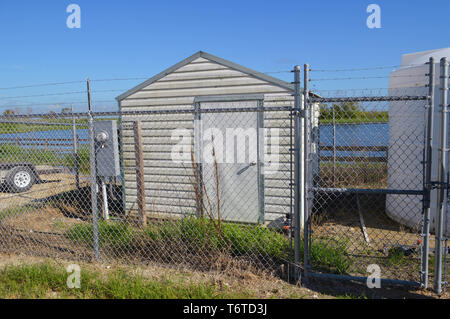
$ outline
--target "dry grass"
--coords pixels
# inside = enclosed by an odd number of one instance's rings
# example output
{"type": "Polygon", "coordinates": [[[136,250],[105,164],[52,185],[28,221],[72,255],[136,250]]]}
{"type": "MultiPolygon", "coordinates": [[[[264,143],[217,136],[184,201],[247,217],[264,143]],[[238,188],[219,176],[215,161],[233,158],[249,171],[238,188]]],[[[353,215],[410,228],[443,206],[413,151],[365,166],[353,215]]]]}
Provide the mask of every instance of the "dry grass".
{"type": "Polygon", "coordinates": [[[356,163],[337,163],[334,171],[332,163],[321,163],[320,172],[319,176],[317,178],[317,182],[321,187],[364,188],[387,188],[387,163],[358,162],[356,163]]]}
{"type": "MultiPolygon", "coordinates": [[[[96,289],[101,292],[108,288],[107,281],[115,278],[116,286],[106,294],[101,295],[97,292],[90,290],[89,286],[79,292],[67,291],[64,286],[67,277],[46,281],[45,277],[41,276],[42,280],[34,282],[20,280],[21,276],[26,276],[25,272],[16,272],[17,278],[23,284],[15,287],[15,293],[2,297],[13,298],[24,297],[25,293],[31,298],[117,298],[123,296],[130,298],[137,295],[120,288],[134,289],[141,286],[143,291],[147,291],[148,287],[161,287],[153,283],[164,283],[170,286],[170,290],[160,290],[156,293],[169,291],[173,298],[183,298],[189,291],[189,298],[193,298],[193,293],[201,293],[203,298],[218,298],[271,299],[275,298],[284,299],[328,299],[393,298],[397,299],[410,298],[440,298],[428,290],[407,289],[403,287],[382,287],[382,289],[369,289],[363,284],[344,281],[311,279],[305,287],[301,287],[287,283],[269,274],[262,272],[236,270],[231,267],[226,271],[194,271],[190,269],[176,268],[154,265],[142,266],[131,266],[101,263],[93,263],[75,262],[81,267],[82,275],[87,273],[89,281],[95,275],[96,289]],[[136,277],[143,285],[128,285],[122,282],[125,280],[136,283],[136,277]],[[126,276],[116,277],[117,272],[120,272],[126,276]],[[200,290],[199,286],[209,288],[200,290]],[[186,291],[186,283],[190,289],[186,291]],[[28,285],[25,290],[25,283],[28,285]]],[[[64,269],[74,262],[69,259],[41,258],[24,256],[0,254],[0,272],[8,267],[15,267],[21,269],[43,265],[48,265],[55,268],[60,275],[68,276],[64,269]]],[[[450,298],[449,292],[440,295],[441,299],[450,298]]],[[[139,297],[146,298],[141,291],[139,297]]]]}
{"type": "MultiPolygon", "coordinates": [[[[53,287],[46,288],[53,283],[47,283],[43,280],[36,281],[35,284],[28,282],[27,285],[35,288],[27,293],[36,291],[40,292],[34,296],[28,296],[34,298],[68,298],[116,298],[123,294],[131,298],[135,295],[133,291],[120,291],[115,294],[98,294],[108,288],[108,280],[115,277],[118,271],[126,275],[118,282],[118,286],[128,287],[125,281],[133,282],[137,278],[142,282],[141,287],[144,292],[146,287],[151,288],[154,283],[165,283],[170,289],[170,298],[242,298],[246,299],[287,298],[331,298],[318,292],[289,284],[269,274],[254,269],[250,270],[234,269],[230,266],[227,271],[194,271],[190,269],[161,267],[156,265],[142,266],[130,266],[110,264],[84,263],[77,262],[81,268],[82,274],[95,275],[98,280],[95,291],[89,291],[89,286],[80,292],[67,292],[66,287],[58,287],[65,284],[65,278],[60,278],[53,287]],[[39,285],[45,289],[35,289],[39,285]]],[[[74,262],[58,259],[50,259],[31,257],[20,257],[12,255],[1,255],[0,261],[0,272],[7,267],[13,267],[23,269],[22,267],[48,265],[57,270],[60,277],[65,271],[65,267],[74,262]]],[[[158,298],[157,290],[150,297],[158,298]]],[[[141,292],[139,297],[146,298],[141,292]]],[[[22,297],[19,295],[5,297],[22,297]]],[[[0,278],[0,288],[2,284],[2,278],[0,278]]]]}

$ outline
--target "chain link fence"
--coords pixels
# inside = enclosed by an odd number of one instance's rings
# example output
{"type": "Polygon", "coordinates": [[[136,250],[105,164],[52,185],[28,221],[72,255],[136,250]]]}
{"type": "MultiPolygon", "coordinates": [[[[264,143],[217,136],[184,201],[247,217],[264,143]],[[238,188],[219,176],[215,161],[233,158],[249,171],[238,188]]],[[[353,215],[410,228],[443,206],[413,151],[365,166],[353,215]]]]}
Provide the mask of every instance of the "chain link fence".
{"type": "Polygon", "coordinates": [[[378,265],[384,278],[420,282],[422,213],[423,163],[425,101],[400,100],[391,102],[377,101],[377,97],[362,100],[355,97],[346,99],[342,103],[339,99],[321,98],[320,119],[319,158],[319,167],[312,184],[314,193],[311,220],[311,243],[310,252],[314,267],[338,274],[350,274],[356,276],[368,276],[367,266],[374,264],[378,265]],[[398,127],[388,123],[388,118],[390,122],[397,121],[398,127]],[[408,121],[411,125],[403,126],[404,121],[408,121]],[[318,257],[318,263],[314,264],[314,257],[318,257]]]}
{"type": "MultiPolygon", "coordinates": [[[[395,79],[408,79],[408,74],[398,73],[391,77],[391,89],[322,91],[314,88],[312,94],[307,86],[331,79],[309,79],[309,68],[305,68],[305,89],[301,91],[299,69],[296,69],[294,98],[282,106],[265,103],[264,96],[257,95],[195,98],[193,105],[130,111],[16,115],[7,113],[0,117],[0,252],[33,255],[74,260],[166,265],[203,270],[257,269],[271,272],[288,279],[298,281],[300,268],[306,278],[310,275],[363,280],[379,267],[381,277],[387,282],[426,286],[435,276],[435,202],[439,186],[433,164],[438,155],[437,149],[431,149],[430,136],[435,133],[430,118],[436,123],[441,117],[434,109],[434,73],[424,65],[414,76],[414,86],[395,87],[395,79]]],[[[447,239],[443,236],[443,284],[449,267],[447,239]]]]}
{"type": "Polygon", "coordinates": [[[74,245],[67,232],[78,224],[91,221],[92,215],[88,190],[90,186],[89,157],[87,122],[87,114],[79,114],[74,117],[70,116],[48,114],[35,116],[3,116],[0,125],[0,168],[1,176],[0,211],[0,234],[1,238],[0,251],[8,253],[27,254],[74,259],[91,260],[92,250],[80,245],[74,245]]]}
{"type": "MultiPolygon", "coordinates": [[[[436,195],[445,183],[432,182],[437,179],[439,156],[438,135],[443,128],[434,122],[441,121],[443,114],[435,106],[438,96],[435,86],[439,86],[435,72],[434,59],[429,62],[409,68],[400,68],[389,76],[389,89],[316,91],[320,96],[306,101],[306,109],[311,108],[313,103],[320,103],[319,130],[317,139],[311,134],[308,144],[319,148],[318,165],[314,166],[312,156],[308,157],[306,174],[313,175],[306,183],[307,201],[311,202],[307,215],[305,242],[308,246],[306,268],[316,276],[328,278],[343,278],[365,281],[379,276],[386,283],[398,283],[417,286],[428,287],[428,280],[437,280],[433,268],[436,264],[435,244],[439,242],[434,235],[439,229],[435,203],[436,195]]],[[[314,69],[305,68],[305,83],[314,83],[342,78],[331,78],[309,79],[309,70],[314,75],[314,69]]],[[[443,209],[444,219],[447,214],[446,200],[443,209]]]]}
{"type": "Polygon", "coordinates": [[[3,117],[2,122],[0,153],[3,178],[1,198],[0,231],[2,252],[43,256],[76,260],[148,264],[153,263],[204,270],[217,269],[260,269],[286,276],[293,253],[289,228],[292,218],[292,192],[291,173],[293,166],[291,150],[292,130],[291,107],[263,107],[262,101],[231,101],[221,102],[199,101],[197,109],[187,109],[138,112],[78,113],[74,115],[37,115],[3,117]]]}

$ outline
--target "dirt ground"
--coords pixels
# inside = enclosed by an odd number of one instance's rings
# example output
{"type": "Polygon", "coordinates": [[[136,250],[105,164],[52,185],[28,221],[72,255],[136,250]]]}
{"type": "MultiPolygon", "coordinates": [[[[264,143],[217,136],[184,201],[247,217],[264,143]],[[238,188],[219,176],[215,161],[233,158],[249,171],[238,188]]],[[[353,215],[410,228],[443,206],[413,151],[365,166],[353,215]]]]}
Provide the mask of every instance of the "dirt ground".
{"type": "Polygon", "coordinates": [[[57,235],[63,235],[71,226],[82,223],[81,219],[74,216],[69,216],[69,210],[64,210],[59,207],[53,206],[45,206],[37,210],[33,210],[25,211],[12,217],[5,219],[2,223],[2,227],[13,227],[18,231],[22,231],[28,233],[45,233],[57,235]]]}
{"type": "MultiPolygon", "coordinates": [[[[352,264],[349,270],[350,274],[358,276],[367,276],[366,270],[368,265],[375,264],[380,266],[384,278],[412,281],[418,281],[420,277],[420,263],[421,245],[423,240],[420,229],[420,225],[415,229],[410,229],[390,219],[385,213],[386,201],[385,196],[360,196],[360,209],[363,221],[362,223],[358,212],[357,203],[354,196],[338,197],[324,205],[320,205],[321,209],[316,210],[312,218],[312,238],[344,243],[348,254],[347,258],[352,264]],[[406,254],[401,256],[398,254],[406,254]]],[[[432,260],[435,239],[433,234],[430,234],[430,265],[432,260]]],[[[432,275],[432,266],[430,266],[430,275],[432,275]]]]}
{"type": "MultiPolygon", "coordinates": [[[[75,177],[73,174],[66,174],[63,173],[57,174],[40,175],[43,183],[35,184],[29,191],[22,193],[10,193],[6,191],[0,192],[0,210],[4,210],[8,208],[24,206],[34,201],[42,200],[58,194],[70,191],[76,188],[75,177]]],[[[81,186],[85,185],[86,181],[81,180],[80,182],[81,186]]]]}
{"type": "MultiPolygon", "coordinates": [[[[290,284],[278,277],[257,270],[247,271],[230,268],[220,272],[214,271],[197,271],[179,266],[175,267],[154,263],[143,266],[100,264],[93,262],[92,247],[76,245],[63,235],[72,226],[88,221],[80,212],[91,211],[82,200],[89,197],[79,193],[74,196],[67,195],[75,190],[73,175],[58,174],[47,177],[48,181],[55,181],[34,186],[31,191],[24,194],[0,194],[0,206],[5,202],[12,206],[28,205],[33,201],[44,203],[36,208],[32,206],[16,214],[3,219],[0,224],[0,265],[29,263],[49,260],[64,265],[69,264],[73,261],[86,267],[92,267],[106,273],[111,269],[117,267],[125,267],[142,272],[151,277],[156,277],[171,274],[184,274],[199,281],[204,280],[212,281],[220,285],[240,287],[244,285],[254,290],[259,298],[303,298],[314,299],[339,298],[450,298],[449,292],[439,297],[430,291],[400,287],[382,287],[382,289],[370,289],[363,283],[333,280],[311,279],[303,288],[290,284]],[[12,200],[8,200],[7,196],[17,196],[12,200]],[[31,255],[41,257],[26,257],[31,255]]],[[[351,240],[349,249],[355,254],[370,256],[369,250],[380,254],[386,244],[415,244],[419,238],[418,234],[402,228],[382,214],[384,205],[381,200],[369,210],[366,207],[363,211],[368,235],[371,241],[369,246],[364,240],[358,215],[348,209],[350,205],[343,205],[346,209],[334,211],[315,220],[313,226],[314,236],[319,237],[337,238],[344,235],[351,240]]],[[[412,269],[401,267],[389,274],[399,280],[405,271],[414,274],[413,278],[405,277],[404,279],[417,279],[418,271],[416,262],[412,269]]],[[[359,260],[364,264],[372,260],[360,258],[359,260]]]]}
{"type": "MultiPolygon", "coordinates": [[[[142,267],[110,264],[75,262],[83,269],[98,271],[105,275],[117,269],[124,269],[151,279],[170,278],[186,278],[197,283],[206,282],[213,283],[219,286],[225,286],[231,289],[245,289],[251,292],[258,299],[272,298],[281,299],[345,299],[349,298],[402,299],[449,299],[450,295],[447,291],[439,297],[431,291],[416,289],[407,289],[403,287],[383,287],[379,289],[369,289],[363,283],[359,283],[343,281],[311,279],[305,286],[290,284],[276,277],[259,272],[259,273],[228,270],[220,272],[203,272],[180,268],[176,268],[154,265],[142,267]]],[[[74,263],[69,260],[61,259],[21,256],[10,254],[0,254],[0,269],[8,265],[19,265],[49,262],[64,267],[74,263]]]]}
{"type": "Polygon", "coordinates": [[[364,283],[318,279],[312,279],[303,287],[288,283],[278,277],[256,270],[249,271],[237,270],[232,267],[221,272],[213,271],[195,271],[189,268],[175,267],[150,263],[144,266],[135,266],[107,263],[109,264],[93,263],[92,248],[76,245],[62,236],[66,230],[73,225],[85,222],[79,218],[67,216],[68,211],[54,207],[39,210],[39,214],[27,213],[3,221],[2,229],[0,233],[4,235],[2,246],[9,246],[10,250],[6,253],[0,253],[0,267],[10,264],[20,264],[47,261],[56,262],[62,265],[67,265],[74,262],[106,273],[112,269],[125,267],[143,273],[147,276],[156,277],[181,274],[199,281],[207,281],[231,287],[249,287],[258,298],[299,298],[316,299],[339,298],[450,298],[449,292],[439,297],[430,291],[411,289],[404,287],[382,287],[382,289],[368,289],[364,283]],[[36,255],[45,257],[30,257],[26,255],[36,255]],[[4,241],[10,241],[9,245],[4,241]]]}
{"type": "Polygon", "coordinates": [[[8,218],[3,219],[0,224],[0,237],[1,243],[0,248],[1,252],[23,255],[54,257],[66,259],[75,259],[89,261],[93,259],[93,254],[91,249],[85,245],[74,245],[73,241],[69,240],[64,234],[71,226],[83,223],[81,219],[75,216],[69,216],[70,212],[55,206],[45,206],[34,210],[27,210],[8,218]]]}

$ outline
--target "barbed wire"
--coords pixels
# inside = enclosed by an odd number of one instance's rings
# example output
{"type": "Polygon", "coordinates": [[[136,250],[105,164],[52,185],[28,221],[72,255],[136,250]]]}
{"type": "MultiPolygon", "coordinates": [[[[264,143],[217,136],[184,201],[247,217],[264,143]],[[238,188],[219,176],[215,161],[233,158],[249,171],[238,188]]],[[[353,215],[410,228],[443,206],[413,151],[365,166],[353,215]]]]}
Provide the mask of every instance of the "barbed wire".
{"type": "MultiPolygon", "coordinates": [[[[420,66],[426,64],[410,64],[406,65],[396,65],[386,66],[368,67],[360,68],[338,69],[315,69],[311,68],[310,71],[315,72],[351,72],[362,71],[375,70],[388,69],[400,67],[415,66],[420,66]]],[[[70,80],[72,81],[53,82],[24,85],[5,87],[0,88],[0,90],[8,90],[39,87],[52,86],[65,85],[70,84],[85,83],[87,80],[70,80]]],[[[145,80],[150,77],[144,76],[131,76],[129,77],[120,77],[97,79],[90,79],[91,82],[129,81],[136,80],[145,80]]],[[[292,73],[292,70],[276,70],[274,71],[266,71],[261,73],[267,74],[271,74],[292,73]]]]}
{"type": "Polygon", "coordinates": [[[85,81],[69,81],[65,82],[60,82],[46,83],[30,85],[16,86],[12,87],[8,87],[0,88],[0,90],[7,90],[20,89],[27,88],[42,87],[51,86],[64,85],[71,84],[82,83],[85,81]]]}
{"type": "Polygon", "coordinates": [[[103,82],[116,81],[120,81],[137,80],[146,80],[149,78],[147,77],[137,77],[131,78],[132,77],[128,78],[119,78],[95,79],[89,81],[94,82],[103,82]]]}
{"type": "Polygon", "coordinates": [[[390,69],[402,67],[420,66],[424,66],[426,64],[424,63],[420,63],[416,64],[396,65],[386,66],[366,67],[359,68],[339,69],[316,69],[310,68],[311,73],[312,72],[353,72],[364,71],[375,70],[390,69]]]}
{"type": "MultiPolygon", "coordinates": [[[[72,80],[74,81],[56,82],[42,83],[25,85],[6,87],[0,88],[0,90],[12,90],[16,89],[33,88],[64,85],[73,84],[77,84],[86,83],[86,80],[72,80]]],[[[148,77],[128,77],[124,78],[115,78],[93,79],[89,81],[91,82],[103,82],[122,81],[141,80],[148,79],[148,77]]]]}
{"type": "MultiPolygon", "coordinates": [[[[347,80],[359,80],[378,79],[398,78],[415,78],[418,76],[416,75],[390,75],[386,76],[376,76],[356,77],[348,77],[328,78],[320,78],[315,79],[313,78],[309,80],[311,81],[328,81],[347,80]]],[[[425,77],[425,74],[422,76],[425,77]]]]}
{"type": "Polygon", "coordinates": [[[53,93],[30,95],[20,96],[16,96],[0,97],[0,99],[7,99],[24,98],[34,97],[53,96],[65,95],[76,94],[84,94],[87,92],[85,91],[74,91],[70,92],[53,93]]]}
{"type": "MultiPolygon", "coordinates": [[[[77,94],[87,94],[87,91],[82,91],[62,92],[58,93],[40,94],[34,95],[18,96],[0,97],[0,99],[6,100],[5,99],[25,98],[35,97],[54,96],[66,95],[77,94]]],[[[121,91],[125,91],[128,89],[106,89],[104,90],[92,90],[91,93],[111,92],[121,91]]]]}
{"type": "Polygon", "coordinates": [[[375,70],[390,69],[399,67],[402,65],[395,65],[391,66],[387,66],[373,67],[362,68],[344,69],[310,69],[311,72],[323,72],[321,73],[330,72],[351,72],[366,71],[375,70]]]}
{"type": "Polygon", "coordinates": [[[263,72],[261,73],[268,74],[275,74],[286,73],[290,73],[293,71],[287,70],[282,70],[278,71],[269,71],[263,72]]]}
{"type": "MultiPolygon", "coordinates": [[[[54,102],[38,103],[17,104],[11,105],[6,105],[0,106],[0,108],[6,108],[25,107],[39,106],[56,105],[70,105],[72,104],[77,105],[82,104],[86,104],[88,103],[87,99],[86,101],[58,101],[54,102]]],[[[109,99],[111,100],[93,100],[92,103],[117,103],[117,101],[113,99],[109,99]]],[[[26,102],[21,102],[24,103],[26,102]]]]}
{"type": "MultiPolygon", "coordinates": [[[[393,90],[395,91],[400,90],[409,89],[412,87],[404,88],[400,88],[384,87],[366,88],[368,87],[364,88],[345,88],[325,89],[319,89],[315,88],[315,91],[318,92],[327,92],[346,91],[368,91],[387,90],[393,90]]],[[[425,83],[424,85],[420,86],[415,86],[413,87],[414,89],[419,88],[423,88],[427,87],[425,83]]]]}

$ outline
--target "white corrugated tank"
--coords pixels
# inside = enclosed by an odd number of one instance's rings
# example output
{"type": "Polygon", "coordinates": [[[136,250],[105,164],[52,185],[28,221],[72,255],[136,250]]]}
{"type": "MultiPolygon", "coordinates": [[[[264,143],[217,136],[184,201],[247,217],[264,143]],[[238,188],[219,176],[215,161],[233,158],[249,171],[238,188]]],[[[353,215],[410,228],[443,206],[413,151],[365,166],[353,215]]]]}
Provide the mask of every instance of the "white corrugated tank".
{"type": "MultiPolygon", "coordinates": [[[[426,101],[400,101],[398,102],[390,102],[389,109],[389,147],[388,170],[388,189],[402,189],[421,190],[423,186],[423,165],[424,139],[426,123],[426,101]]],[[[429,79],[424,75],[429,73],[429,66],[424,64],[433,56],[436,64],[435,86],[435,104],[433,146],[433,158],[432,181],[437,179],[437,149],[439,126],[438,114],[439,110],[439,81],[440,73],[439,62],[442,57],[450,57],[450,48],[407,54],[402,56],[402,66],[391,73],[389,84],[389,92],[390,96],[407,95],[428,95],[428,88],[424,86],[429,79]]],[[[386,204],[386,213],[393,219],[402,224],[415,229],[420,229],[423,220],[421,196],[401,195],[387,195],[386,204]]],[[[431,213],[431,230],[434,231],[435,219],[435,210],[432,206],[431,213]]],[[[446,222],[446,235],[450,234],[450,224],[446,222]]],[[[436,198],[436,191],[432,191],[432,199],[436,198]]],[[[446,221],[450,219],[448,209],[446,221]]]]}

